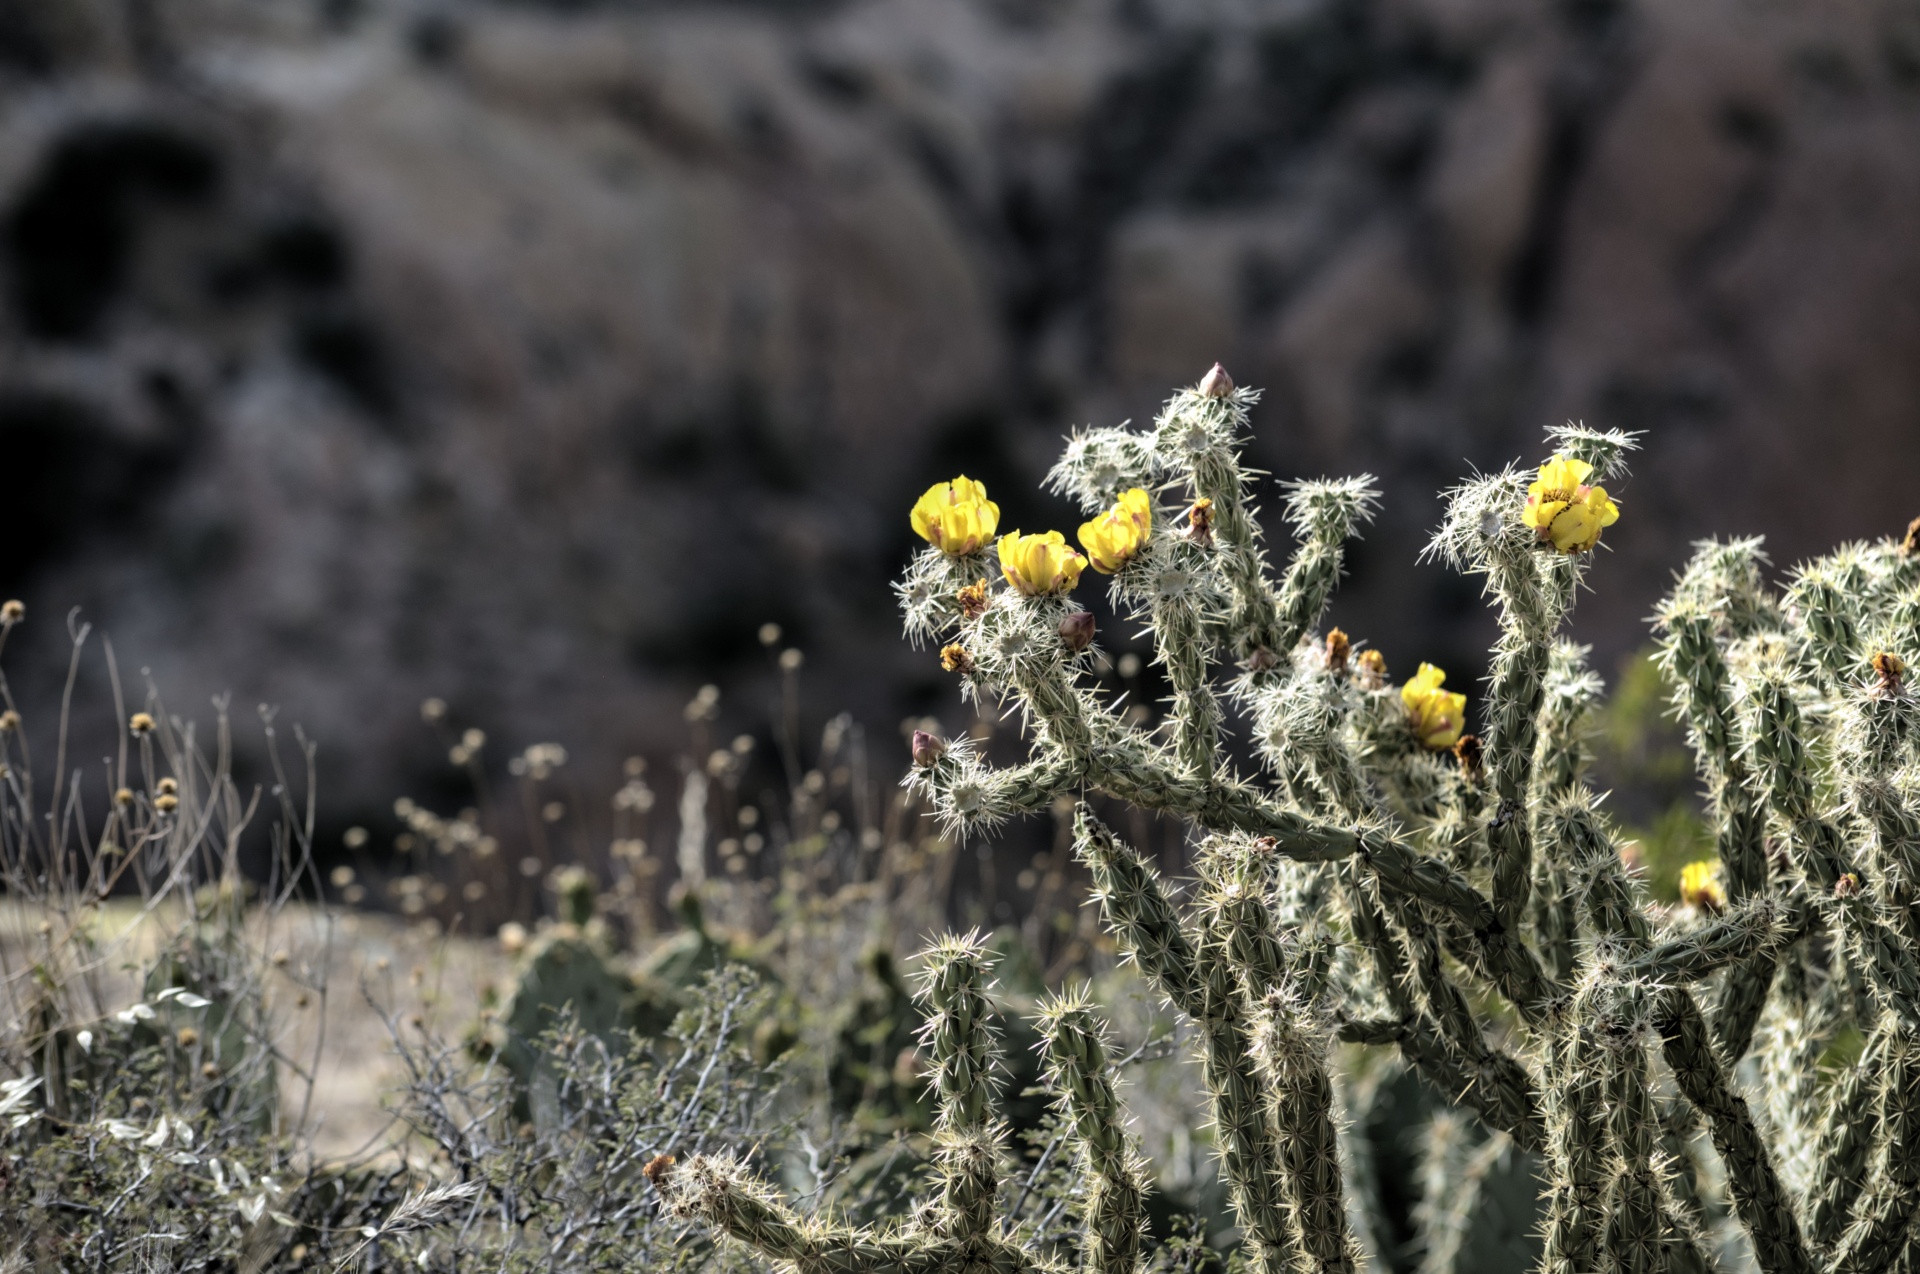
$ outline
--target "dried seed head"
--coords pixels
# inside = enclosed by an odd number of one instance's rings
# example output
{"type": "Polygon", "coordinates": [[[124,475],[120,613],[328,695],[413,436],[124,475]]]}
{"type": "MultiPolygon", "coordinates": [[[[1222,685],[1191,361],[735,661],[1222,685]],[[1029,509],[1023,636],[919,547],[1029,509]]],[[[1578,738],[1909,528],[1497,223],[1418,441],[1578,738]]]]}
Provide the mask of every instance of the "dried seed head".
{"type": "Polygon", "coordinates": [[[974,660],[965,647],[956,643],[943,647],[940,653],[941,666],[946,671],[963,675],[970,674],[974,668],[974,660]]]}
{"type": "Polygon", "coordinates": [[[1224,367],[1217,361],[1199,383],[1198,392],[1205,398],[1214,399],[1226,397],[1235,388],[1234,383],[1224,367]]]}
{"type": "Polygon", "coordinates": [[[171,777],[164,777],[157,781],[156,789],[160,795],[173,795],[178,793],[178,781],[171,777]]]}
{"type": "Polygon", "coordinates": [[[1058,632],[1063,643],[1070,652],[1077,654],[1089,649],[1096,635],[1096,622],[1091,612],[1075,611],[1064,617],[1058,625],[1058,632]]]}
{"type": "Polygon", "coordinates": [[[9,625],[20,622],[24,619],[25,610],[24,603],[16,599],[11,599],[0,605],[0,622],[9,625]]]}
{"type": "Polygon", "coordinates": [[[132,714],[129,720],[129,731],[136,736],[143,736],[151,732],[155,727],[155,721],[151,714],[143,711],[132,714]]]}
{"type": "Polygon", "coordinates": [[[135,795],[131,789],[122,787],[116,791],[114,799],[116,804],[123,807],[130,806],[134,803],[135,795]]]}
{"type": "Polygon", "coordinates": [[[178,797],[170,794],[163,794],[156,797],[154,801],[154,808],[161,813],[170,813],[178,807],[179,803],[178,797]]]}
{"type": "Polygon", "coordinates": [[[189,1049],[195,1046],[199,1040],[199,1035],[196,1029],[192,1027],[181,1027],[176,1034],[176,1044],[183,1049],[189,1049]]]}
{"type": "Polygon", "coordinates": [[[977,618],[987,609],[987,587],[984,579],[975,581],[959,589],[955,596],[964,618],[970,620],[977,618]]]}
{"type": "Polygon", "coordinates": [[[1342,629],[1335,627],[1330,630],[1326,637],[1326,662],[1328,670],[1335,673],[1342,673],[1346,671],[1351,650],[1351,643],[1349,637],[1342,629]]]}
{"type": "Polygon", "coordinates": [[[1901,658],[1892,652],[1882,651],[1872,655],[1871,664],[1880,681],[1875,691],[1884,697],[1900,694],[1906,666],[1901,658]]]}
{"type": "Polygon", "coordinates": [[[947,748],[945,742],[932,733],[922,730],[914,730],[911,742],[911,754],[914,765],[922,769],[930,768],[945,755],[947,748]]]}

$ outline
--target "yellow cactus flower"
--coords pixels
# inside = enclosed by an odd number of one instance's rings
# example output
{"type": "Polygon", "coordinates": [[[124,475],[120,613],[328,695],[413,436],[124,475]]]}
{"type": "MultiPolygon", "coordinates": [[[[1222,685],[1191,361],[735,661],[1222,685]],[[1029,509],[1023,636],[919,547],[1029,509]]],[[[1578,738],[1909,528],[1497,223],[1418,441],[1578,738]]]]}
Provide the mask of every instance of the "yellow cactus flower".
{"type": "Polygon", "coordinates": [[[1015,530],[999,538],[998,545],[999,557],[1004,575],[1010,585],[1025,596],[1057,595],[1072,589],[1087,563],[1086,559],[1067,545],[1063,535],[1058,530],[1027,536],[1015,530]]]}
{"type": "Polygon", "coordinates": [[[1538,479],[1531,484],[1523,514],[1524,523],[1535,528],[1540,541],[1550,541],[1558,552],[1571,554],[1587,551],[1597,545],[1602,528],[1617,522],[1620,512],[1603,487],[1586,485],[1593,472],[1592,465],[1577,459],[1556,455],[1540,467],[1538,479]]]}
{"type": "Polygon", "coordinates": [[[910,519],[913,530],[942,552],[955,557],[971,555],[984,547],[993,537],[998,525],[999,507],[987,498],[985,485],[962,475],[949,482],[938,483],[928,489],[912,508],[910,519]]]}
{"type": "Polygon", "coordinates": [[[1461,736],[1464,726],[1465,694],[1441,690],[1446,674],[1439,667],[1423,662],[1412,679],[1403,685],[1400,692],[1414,733],[1425,747],[1438,751],[1451,749],[1461,736]]]}
{"type": "Polygon", "coordinates": [[[1679,890],[1682,901],[1688,905],[1712,913],[1718,913],[1726,907],[1727,897],[1720,879],[1720,863],[1716,860],[1701,860],[1684,865],[1680,875],[1679,890]]]}
{"type": "Polygon", "coordinates": [[[1079,527],[1078,537],[1090,563],[1100,573],[1112,575],[1117,572],[1136,556],[1146,543],[1151,529],[1152,515],[1150,498],[1144,489],[1134,488],[1125,492],[1111,509],[1079,527]]]}

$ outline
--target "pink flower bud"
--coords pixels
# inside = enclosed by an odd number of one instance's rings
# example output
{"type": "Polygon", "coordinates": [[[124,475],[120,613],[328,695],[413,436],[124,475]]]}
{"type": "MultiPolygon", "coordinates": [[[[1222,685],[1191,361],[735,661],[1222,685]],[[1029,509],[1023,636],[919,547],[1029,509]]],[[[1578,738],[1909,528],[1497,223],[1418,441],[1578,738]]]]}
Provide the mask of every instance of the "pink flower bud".
{"type": "Polygon", "coordinates": [[[923,730],[914,730],[911,742],[911,753],[914,765],[922,769],[930,768],[942,758],[947,750],[945,742],[933,734],[923,730]]]}
{"type": "Polygon", "coordinates": [[[1096,623],[1093,615],[1087,611],[1076,611],[1065,616],[1058,625],[1058,631],[1063,643],[1070,652],[1077,654],[1084,651],[1093,643],[1096,633],[1096,623]]]}
{"type": "Polygon", "coordinates": [[[1234,383],[1224,367],[1216,362],[1199,384],[1198,391],[1205,398],[1222,398],[1231,393],[1235,387],[1234,383]]]}

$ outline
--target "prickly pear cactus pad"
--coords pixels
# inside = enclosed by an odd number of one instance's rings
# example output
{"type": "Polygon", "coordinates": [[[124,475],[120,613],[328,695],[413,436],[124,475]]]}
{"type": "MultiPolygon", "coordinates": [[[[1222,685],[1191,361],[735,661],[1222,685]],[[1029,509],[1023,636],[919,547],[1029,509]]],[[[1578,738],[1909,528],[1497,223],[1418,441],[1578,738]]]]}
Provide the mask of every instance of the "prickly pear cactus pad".
{"type": "MultiPolygon", "coordinates": [[[[1356,1133],[1356,1076],[1390,1066],[1422,1091],[1421,1271],[1484,1269],[1492,1251],[1556,1274],[1758,1269],[1773,1274],[1920,1269],[1920,708],[1906,671],[1920,655],[1920,545],[1889,538],[1776,573],[1755,540],[1701,543],[1653,621],[1697,764],[1718,856],[1683,873],[1681,906],[1651,904],[1601,797],[1586,785],[1586,720],[1605,692],[1566,630],[1579,593],[1606,594],[1603,548],[1634,526],[1621,486],[1634,437],[1571,426],[1550,430],[1537,457],[1455,486],[1425,556],[1480,581],[1500,624],[1485,687],[1463,686],[1429,663],[1395,678],[1380,655],[1321,623],[1350,539],[1365,530],[1377,497],[1367,477],[1290,483],[1278,493],[1298,547],[1282,566],[1268,560],[1240,452],[1259,396],[1217,368],[1170,400],[1150,430],[1093,429],[1074,436],[1048,481],[1085,511],[1078,533],[1004,527],[984,485],[962,477],[933,487],[911,513],[924,542],[897,587],[909,640],[933,650],[970,699],[1018,714],[1030,747],[1020,764],[992,765],[967,738],[915,737],[907,782],[966,837],[1076,801],[1075,844],[1106,926],[1150,983],[1188,1020],[1245,1261],[1262,1274],[1410,1268],[1376,1230],[1378,1166],[1356,1133]],[[1096,623],[1077,598],[1099,585],[1148,635],[1172,696],[1163,724],[1149,729],[1099,686],[1096,623]],[[1185,820],[1195,846],[1192,879],[1170,882],[1096,816],[1095,799],[1185,820]]],[[[1070,988],[1040,1013],[1047,1074],[1085,1178],[1077,1243],[1025,1243],[1003,1215],[1006,1148],[980,941],[945,938],[925,955],[921,987],[937,1142],[933,1197],[896,1222],[848,1228],[792,1209],[744,1161],[703,1155],[663,1171],[658,1183],[679,1211],[799,1271],[1138,1269],[1154,1258],[1141,1221],[1154,1173],[1130,1138],[1098,1005],[1070,988]]]]}

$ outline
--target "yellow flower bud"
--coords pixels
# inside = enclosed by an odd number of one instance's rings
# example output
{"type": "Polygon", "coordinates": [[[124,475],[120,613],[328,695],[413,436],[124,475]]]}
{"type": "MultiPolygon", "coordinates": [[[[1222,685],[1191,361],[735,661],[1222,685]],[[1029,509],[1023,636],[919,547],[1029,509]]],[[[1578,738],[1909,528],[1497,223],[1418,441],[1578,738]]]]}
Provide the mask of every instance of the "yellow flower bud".
{"type": "Polygon", "coordinates": [[[1111,509],[1079,527],[1078,537],[1090,563],[1100,574],[1114,574],[1135,557],[1146,544],[1152,525],[1151,503],[1147,492],[1139,487],[1125,492],[1111,509]]]}
{"type": "Polygon", "coordinates": [[[1727,897],[1719,877],[1720,865],[1717,860],[1702,860],[1684,865],[1680,876],[1679,889],[1682,901],[1691,907],[1717,914],[1725,908],[1727,897]]]}
{"type": "Polygon", "coordinates": [[[1597,544],[1602,529],[1618,520],[1619,510],[1603,488],[1586,484],[1593,471],[1592,466],[1578,459],[1557,455],[1541,466],[1538,479],[1529,485],[1527,501],[1522,516],[1525,524],[1534,528],[1540,541],[1551,542],[1556,550],[1570,554],[1588,551],[1597,544]]]}
{"type": "Polygon", "coordinates": [[[967,556],[979,551],[992,539],[998,523],[999,507],[987,499],[985,485],[962,475],[949,482],[938,483],[926,491],[912,509],[910,519],[913,530],[948,556],[967,556]]]}
{"type": "Polygon", "coordinates": [[[1436,666],[1423,662],[1412,679],[1401,687],[1401,698],[1408,711],[1411,726],[1416,736],[1424,746],[1437,751],[1449,749],[1460,739],[1464,725],[1465,694],[1441,690],[1446,674],[1436,666]]]}
{"type": "Polygon", "coordinates": [[[1063,536],[1058,530],[1028,536],[1016,531],[1001,537],[998,543],[999,556],[1004,576],[1012,587],[1025,596],[1057,595],[1072,589],[1088,561],[1067,545],[1063,536]]]}

